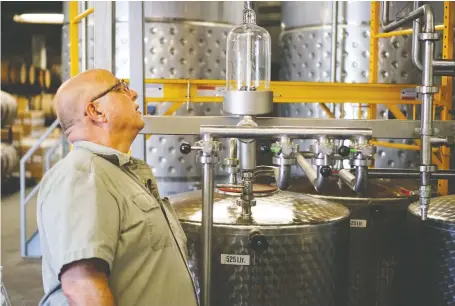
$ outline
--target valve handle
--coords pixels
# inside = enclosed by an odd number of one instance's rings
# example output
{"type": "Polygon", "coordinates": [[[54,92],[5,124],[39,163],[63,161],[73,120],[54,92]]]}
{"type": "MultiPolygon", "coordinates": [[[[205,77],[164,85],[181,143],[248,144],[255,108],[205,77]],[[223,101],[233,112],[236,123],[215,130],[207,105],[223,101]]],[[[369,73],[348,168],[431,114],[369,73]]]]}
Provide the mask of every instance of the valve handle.
{"type": "Polygon", "coordinates": [[[190,153],[192,149],[190,144],[188,143],[182,143],[180,146],[180,152],[183,154],[188,154],[190,153]]]}
{"type": "Polygon", "coordinates": [[[320,169],[320,174],[324,177],[328,177],[332,174],[332,170],[331,167],[327,166],[322,166],[320,169]]]}
{"type": "Polygon", "coordinates": [[[338,150],[338,154],[342,156],[342,157],[346,157],[349,156],[350,152],[350,148],[346,146],[341,146],[338,150]]]}

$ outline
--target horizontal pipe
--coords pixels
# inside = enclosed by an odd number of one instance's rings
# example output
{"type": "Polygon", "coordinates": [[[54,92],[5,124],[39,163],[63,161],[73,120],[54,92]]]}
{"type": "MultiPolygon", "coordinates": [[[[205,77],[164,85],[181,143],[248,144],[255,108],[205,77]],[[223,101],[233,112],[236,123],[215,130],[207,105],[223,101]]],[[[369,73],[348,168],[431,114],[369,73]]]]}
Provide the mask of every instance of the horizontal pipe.
{"type": "Polygon", "coordinates": [[[436,69],[443,70],[454,71],[455,73],[455,61],[445,60],[434,60],[433,63],[433,67],[436,69]]]}
{"type": "Polygon", "coordinates": [[[425,25],[424,26],[424,32],[434,32],[435,28],[434,27],[434,23],[433,12],[431,6],[426,4],[414,10],[407,15],[398,19],[387,25],[383,27],[383,32],[389,32],[393,31],[406,24],[413,21],[421,16],[424,16],[425,25]]]}
{"type": "MultiPolygon", "coordinates": [[[[373,178],[396,179],[413,179],[420,180],[420,172],[415,170],[403,169],[368,169],[368,174],[369,178],[373,178]]],[[[435,172],[431,172],[432,179],[446,179],[455,178],[455,170],[439,170],[435,172]]],[[[355,169],[351,169],[351,172],[356,170],[355,169]]]]}
{"type": "Polygon", "coordinates": [[[307,137],[311,138],[314,137],[320,137],[321,135],[339,137],[366,136],[372,136],[372,132],[370,129],[338,128],[310,128],[288,127],[267,126],[261,127],[241,127],[219,126],[200,126],[200,134],[208,134],[216,138],[265,138],[269,137],[273,138],[280,137],[284,135],[288,136],[292,138],[307,137]]]}
{"type": "MultiPolygon", "coordinates": [[[[390,32],[386,32],[380,33],[376,35],[376,38],[383,38],[399,36],[405,35],[409,35],[414,33],[414,30],[412,29],[407,29],[403,30],[399,30],[390,32]]],[[[435,30],[438,31],[443,31],[444,29],[444,25],[440,24],[442,25],[439,25],[435,26],[435,30]]]]}

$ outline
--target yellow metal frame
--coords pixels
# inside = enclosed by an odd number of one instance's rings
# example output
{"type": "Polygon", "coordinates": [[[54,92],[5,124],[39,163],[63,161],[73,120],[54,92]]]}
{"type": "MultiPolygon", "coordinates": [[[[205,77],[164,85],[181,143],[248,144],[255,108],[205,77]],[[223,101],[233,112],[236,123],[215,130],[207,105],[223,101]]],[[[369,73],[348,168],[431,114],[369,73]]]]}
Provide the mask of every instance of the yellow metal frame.
{"type": "MultiPolygon", "coordinates": [[[[371,1],[370,47],[369,78],[367,84],[292,82],[271,82],[271,89],[274,93],[274,103],[318,103],[330,119],[335,117],[324,103],[359,103],[359,118],[361,118],[362,108],[366,106],[368,110],[368,119],[376,119],[377,104],[385,104],[398,121],[408,119],[401,111],[398,105],[409,104],[413,106],[413,119],[416,119],[416,106],[422,103],[417,100],[405,100],[401,98],[401,91],[406,88],[415,88],[415,84],[378,84],[378,40],[382,38],[412,34],[412,29],[401,30],[388,33],[380,33],[379,17],[380,1],[371,1]]],[[[185,103],[199,103],[222,102],[222,97],[211,95],[207,91],[225,86],[225,80],[194,80],[172,79],[145,79],[146,84],[162,84],[162,97],[146,97],[145,102],[173,102],[164,114],[171,115],[185,103]]],[[[94,12],[93,7],[78,15],[77,1],[70,1],[70,59],[71,63],[70,75],[74,76],[79,72],[78,65],[78,22],[94,12]]],[[[436,30],[443,31],[443,59],[452,59],[453,49],[453,35],[455,2],[444,1],[444,24],[436,26],[436,30]]],[[[452,77],[443,77],[439,92],[435,97],[434,105],[442,107],[441,120],[450,120],[452,89],[452,77]]],[[[433,161],[440,169],[450,169],[450,149],[443,147],[439,150],[433,149],[433,161]]],[[[408,145],[385,142],[373,141],[376,145],[404,150],[419,150],[419,141],[415,141],[415,145],[408,145]]],[[[439,180],[438,185],[438,193],[447,194],[448,184],[447,180],[439,180]]]]}

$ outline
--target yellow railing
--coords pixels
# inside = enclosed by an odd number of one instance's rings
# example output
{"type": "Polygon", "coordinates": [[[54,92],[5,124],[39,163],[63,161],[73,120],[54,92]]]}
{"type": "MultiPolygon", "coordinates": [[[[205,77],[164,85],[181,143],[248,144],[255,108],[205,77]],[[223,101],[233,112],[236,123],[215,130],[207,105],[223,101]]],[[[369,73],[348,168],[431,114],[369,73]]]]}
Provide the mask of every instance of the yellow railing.
{"type": "Polygon", "coordinates": [[[69,20],[70,20],[69,24],[70,56],[70,77],[77,75],[79,72],[79,55],[78,49],[79,51],[78,44],[79,37],[78,30],[78,23],[84,18],[85,18],[94,12],[94,8],[90,8],[78,15],[78,1],[70,1],[69,6],[69,20]]]}

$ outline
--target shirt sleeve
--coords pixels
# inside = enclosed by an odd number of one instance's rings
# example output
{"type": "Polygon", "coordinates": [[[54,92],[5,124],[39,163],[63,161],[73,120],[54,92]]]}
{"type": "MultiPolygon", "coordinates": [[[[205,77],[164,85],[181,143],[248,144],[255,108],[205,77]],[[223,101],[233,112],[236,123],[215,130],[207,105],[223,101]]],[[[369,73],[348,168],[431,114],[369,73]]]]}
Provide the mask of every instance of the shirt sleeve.
{"type": "Polygon", "coordinates": [[[59,276],[63,266],[82,259],[98,258],[107,262],[111,271],[119,236],[120,220],[119,205],[108,189],[104,182],[92,172],[84,172],[76,170],[70,170],[60,181],[56,182],[41,206],[42,229],[50,256],[49,260],[54,270],[59,276]]]}

